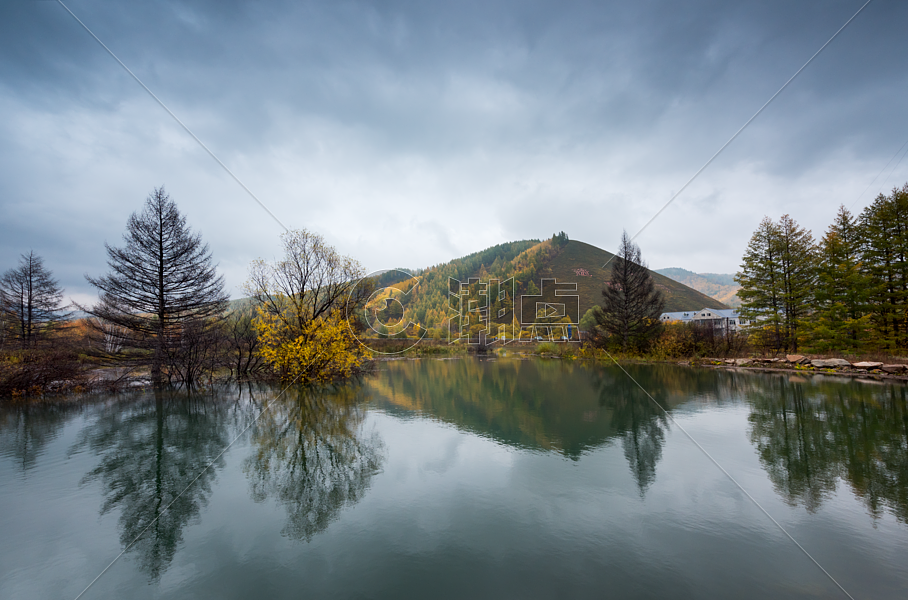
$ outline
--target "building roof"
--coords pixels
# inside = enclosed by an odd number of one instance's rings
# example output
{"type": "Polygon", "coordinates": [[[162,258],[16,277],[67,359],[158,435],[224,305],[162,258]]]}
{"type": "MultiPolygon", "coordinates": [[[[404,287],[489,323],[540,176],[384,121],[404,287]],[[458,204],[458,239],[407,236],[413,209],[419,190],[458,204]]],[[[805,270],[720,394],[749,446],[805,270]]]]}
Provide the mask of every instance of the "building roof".
{"type": "Polygon", "coordinates": [[[666,312],[661,314],[661,320],[685,321],[692,320],[693,316],[697,312],[693,311],[688,311],[684,312],[666,312]]]}
{"type": "Polygon", "coordinates": [[[671,312],[661,313],[660,320],[680,321],[684,322],[696,319],[711,318],[723,318],[736,319],[740,317],[735,309],[718,309],[704,308],[697,311],[687,311],[671,312]]]}

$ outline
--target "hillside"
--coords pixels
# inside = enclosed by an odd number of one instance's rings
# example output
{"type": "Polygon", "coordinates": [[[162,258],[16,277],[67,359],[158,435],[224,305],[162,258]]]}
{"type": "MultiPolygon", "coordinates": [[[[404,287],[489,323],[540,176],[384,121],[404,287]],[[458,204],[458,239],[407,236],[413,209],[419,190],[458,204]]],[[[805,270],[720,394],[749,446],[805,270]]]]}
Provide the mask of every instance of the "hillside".
{"type": "Polygon", "coordinates": [[[656,272],[703,293],[729,306],[734,307],[740,306],[740,301],[736,294],[740,287],[734,280],[734,274],[695,273],[682,268],[666,268],[656,270],[656,272]]]}
{"type": "MultiPolygon", "coordinates": [[[[531,240],[502,244],[431,268],[411,272],[420,277],[419,285],[405,296],[398,296],[404,308],[406,320],[418,323],[428,328],[439,327],[451,313],[447,310],[449,277],[463,281],[473,277],[484,281],[495,279],[503,281],[513,277],[517,283],[517,295],[533,294],[543,278],[555,278],[558,282],[576,283],[581,317],[589,308],[599,303],[608,272],[603,266],[612,257],[611,253],[586,243],[572,240],[562,247],[551,240],[542,241],[531,240]]],[[[704,307],[727,308],[722,303],[663,275],[650,271],[656,284],[665,297],[667,311],[697,310],[704,307]]],[[[507,299],[501,307],[496,300],[492,307],[492,316],[497,315],[500,308],[509,308],[507,299]]],[[[393,282],[390,276],[382,278],[380,285],[388,285],[393,282]]],[[[499,291],[490,289],[490,298],[496,298],[499,291]]],[[[545,301],[551,301],[547,292],[545,301]]]]}
{"type": "MultiPolygon", "coordinates": [[[[613,254],[599,248],[583,242],[572,240],[540,270],[539,277],[554,277],[561,281],[577,282],[582,314],[601,300],[601,291],[607,278],[610,266],[603,269],[603,265],[612,258],[613,254]],[[589,274],[583,276],[584,271],[589,274]]],[[[657,287],[664,295],[666,312],[682,311],[687,310],[694,311],[705,307],[714,308],[727,308],[722,303],[698,291],[654,271],[650,271],[657,287]]]]}

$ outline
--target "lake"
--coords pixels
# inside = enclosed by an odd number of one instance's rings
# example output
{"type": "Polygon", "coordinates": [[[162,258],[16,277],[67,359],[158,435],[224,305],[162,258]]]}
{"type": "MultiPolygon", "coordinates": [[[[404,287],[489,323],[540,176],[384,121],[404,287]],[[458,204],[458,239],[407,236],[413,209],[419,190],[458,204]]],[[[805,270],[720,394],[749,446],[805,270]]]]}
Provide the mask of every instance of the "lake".
{"type": "Polygon", "coordinates": [[[504,358],[388,361],[362,380],[328,388],[223,387],[204,395],[144,392],[61,402],[7,403],[0,408],[0,598],[75,598],[122,553],[81,598],[848,598],[680,429],[686,430],[854,598],[904,598],[908,596],[908,403],[905,385],[792,374],[703,369],[666,365],[594,366],[570,361],[504,358]]]}

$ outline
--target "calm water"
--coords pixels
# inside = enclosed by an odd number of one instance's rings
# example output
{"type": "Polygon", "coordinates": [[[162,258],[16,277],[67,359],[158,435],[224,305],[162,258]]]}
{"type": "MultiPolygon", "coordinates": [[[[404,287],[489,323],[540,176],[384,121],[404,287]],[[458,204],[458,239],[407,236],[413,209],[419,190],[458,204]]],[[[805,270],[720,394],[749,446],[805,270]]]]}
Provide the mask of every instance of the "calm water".
{"type": "MultiPolygon", "coordinates": [[[[144,394],[72,402],[6,406],[0,409],[0,598],[73,598],[142,532],[141,537],[82,598],[814,598],[846,597],[678,429],[625,375],[616,369],[550,361],[466,360],[392,361],[361,382],[329,390],[290,390],[222,456],[217,456],[276,395],[266,388],[226,389],[205,397],[144,394]],[[213,465],[180,496],[180,492],[213,460],[213,465]]],[[[908,412],[905,387],[833,379],[703,370],[666,366],[636,366],[628,370],[855,598],[907,598],[908,594],[908,412]]]]}

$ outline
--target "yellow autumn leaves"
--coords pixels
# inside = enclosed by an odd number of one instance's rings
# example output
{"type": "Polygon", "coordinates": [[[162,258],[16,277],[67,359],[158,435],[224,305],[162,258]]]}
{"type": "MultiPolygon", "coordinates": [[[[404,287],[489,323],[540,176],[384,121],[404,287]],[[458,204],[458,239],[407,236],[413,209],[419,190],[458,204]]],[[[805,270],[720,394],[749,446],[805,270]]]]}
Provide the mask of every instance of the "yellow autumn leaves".
{"type": "Polygon", "coordinates": [[[370,352],[356,338],[354,330],[358,325],[355,315],[361,310],[371,290],[370,285],[356,285],[363,282],[364,271],[356,260],[341,256],[318,235],[300,229],[282,235],[285,254],[282,260],[276,262],[254,261],[245,287],[256,305],[256,316],[253,322],[259,339],[258,355],[265,361],[276,378],[302,383],[321,382],[349,377],[362,368],[365,362],[371,358],[370,352]]]}
{"type": "Polygon", "coordinates": [[[280,316],[267,312],[263,307],[259,307],[254,322],[261,344],[259,354],[282,380],[305,382],[320,382],[349,377],[362,367],[363,363],[370,358],[370,354],[356,339],[346,319],[336,311],[320,318],[309,321],[297,336],[280,316]]]}

